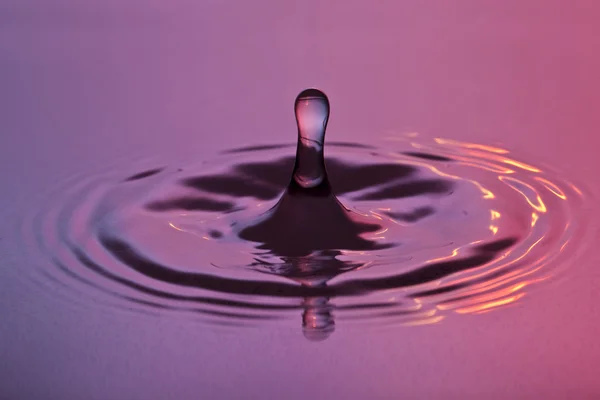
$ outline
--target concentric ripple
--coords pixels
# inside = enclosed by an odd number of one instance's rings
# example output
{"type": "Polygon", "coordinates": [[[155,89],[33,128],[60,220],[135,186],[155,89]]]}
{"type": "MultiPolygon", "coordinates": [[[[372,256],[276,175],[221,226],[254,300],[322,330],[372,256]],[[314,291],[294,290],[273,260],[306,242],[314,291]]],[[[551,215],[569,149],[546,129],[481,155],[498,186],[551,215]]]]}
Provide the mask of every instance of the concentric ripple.
{"type": "Polygon", "coordinates": [[[347,235],[327,233],[336,220],[326,212],[317,216],[314,204],[297,211],[301,218],[314,219],[315,234],[294,232],[285,219],[271,221],[266,234],[251,236],[247,228],[277,203],[289,181],[294,164],[293,147],[285,145],[262,145],[227,150],[210,162],[193,162],[184,167],[170,167],[168,161],[130,174],[126,165],[96,174],[83,174],[63,182],[36,213],[28,216],[23,227],[26,248],[37,247],[35,274],[53,291],[92,304],[180,318],[200,318],[203,322],[239,326],[252,325],[301,316],[304,333],[310,340],[327,338],[337,323],[431,325],[453,315],[485,312],[515,303],[535,286],[564,270],[578,247],[570,242],[581,237],[583,195],[574,185],[538,167],[516,160],[504,149],[443,139],[419,140],[415,137],[392,137],[379,147],[350,143],[327,143],[326,166],[333,190],[343,205],[373,228],[347,235]],[[333,245],[318,246],[324,239],[333,245]]]}

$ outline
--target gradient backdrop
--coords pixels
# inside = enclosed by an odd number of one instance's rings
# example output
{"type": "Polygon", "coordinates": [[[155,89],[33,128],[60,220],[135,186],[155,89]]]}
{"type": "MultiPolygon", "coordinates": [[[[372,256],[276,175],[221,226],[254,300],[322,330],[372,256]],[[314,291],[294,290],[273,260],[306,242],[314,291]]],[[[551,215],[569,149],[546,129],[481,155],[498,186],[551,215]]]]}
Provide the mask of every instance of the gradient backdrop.
{"type": "MultiPolygon", "coordinates": [[[[365,141],[384,133],[417,131],[425,135],[506,146],[528,156],[532,162],[554,165],[598,194],[600,112],[600,2],[555,0],[360,1],[172,0],[4,0],[0,1],[0,337],[0,399],[251,399],[590,398],[600,397],[600,340],[600,288],[599,251],[593,251],[561,281],[536,292],[515,306],[494,313],[450,319],[437,326],[379,330],[339,330],[325,343],[306,342],[295,325],[223,333],[205,326],[72,305],[42,291],[32,291],[20,271],[26,267],[12,249],[13,228],[8,222],[24,209],[36,208],[35,194],[48,189],[62,176],[130,155],[210,155],[222,148],[275,141],[295,141],[292,100],[303,88],[314,85],[326,91],[333,105],[327,140],[365,141]]],[[[597,222],[588,233],[599,239],[597,222]]]]}

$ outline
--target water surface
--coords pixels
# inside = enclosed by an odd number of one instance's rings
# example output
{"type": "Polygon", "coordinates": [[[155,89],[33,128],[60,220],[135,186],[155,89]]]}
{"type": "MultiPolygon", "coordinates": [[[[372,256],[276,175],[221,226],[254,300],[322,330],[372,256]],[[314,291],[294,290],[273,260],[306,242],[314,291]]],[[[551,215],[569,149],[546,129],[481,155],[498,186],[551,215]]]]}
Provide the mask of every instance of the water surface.
{"type": "MultiPolygon", "coordinates": [[[[596,198],[598,104],[597,7],[593,4],[527,1],[481,5],[474,1],[459,5],[407,3],[368,7],[351,1],[344,9],[310,1],[291,5],[267,2],[148,3],[130,2],[4,2],[1,7],[0,70],[4,89],[0,98],[0,182],[2,186],[0,241],[0,373],[4,398],[447,398],[593,398],[599,391],[596,377],[600,348],[597,344],[598,253],[593,249],[580,257],[575,247],[565,260],[537,270],[527,263],[523,271],[536,271],[507,285],[525,296],[487,312],[457,313],[459,307],[440,311],[436,305],[471,286],[435,293],[430,281],[420,288],[409,285],[395,301],[412,311],[417,297],[445,318],[434,323],[405,326],[411,318],[382,316],[384,308],[360,310],[351,306],[378,304],[398,294],[384,290],[362,296],[339,296],[340,292],[304,299],[305,292],[284,301],[229,294],[198,295],[198,288],[185,288],[185,296],[206,297],[206,302],[159,298],[82,268],[65,238],[97,257],[95,237],[81,235],[98,205],[122,204],[124,199],[159,221],[184,211],[216,215],[262,201],[267,208],[280,194],[276,179],[250,188],[258,197],[214,193],[215,176],[239,177],[239,165],[290,167],[295,130],[290,101],[303,87],[320,86],[333,100],[327,141],[373,145],[376,149],[333,146],[329,160],[332,179],[337,164],[360,178],[361,169],[389,163],[417,170],[412,178],[444,179],[423,165],[484,174],[501,174],[446,161],[447,153],[414,148],[409,143],[433,145],[435,137],[511,151],[506,156],[543,172],[519,172],[519,180],[535,187],[548,209],[535,224],[549,233],[557,218],[565,227],[572,213],[584,213],[588,228],[586,237],[573,236],[573,244],[593,243],[598,237],[596,215],[584,200],[596,198]],[[322,342],[305,341],[302,318],[307,310],[324,322],[335,316],[335,330],[322,342]],[[534,176],[543,178],[570,196],[570,182],[583,191],[582,208],[551,207],[565,203],[534,176]],[[177,191],[219,198],[220,202],[182,201],[177,191]],[[54,241],[41,247],[35,237],[54,241]],[[194,307],[210,313],[186,311],[194,307]]],[[[521,232],[517,240],[481,250],[521,249],[532,223],[529,189],[513,181],[494,182],[512,196],[508,204],[483,199],[471,183],[458,184],[454,195],[443,197],[444,191],[400,199],[380,190],[393,182],[373,182],[361,192],[338,173],[339,200],[353,207],[376,200],[389,203],[390,218],[413,229],[457,209],[456,221],[464,221],[463,208],[474,218],[489,218],[475,236],[493,240],[490,208],[501,213],[499,232],[521,232]],[[527,217],[507,218],[514,202],[529,207],[527,217]],[[438,206],[440,198],[460,199],[459,205],[438,206]]],[[[215,274],[291,283],[303,277],[283,268],[247,267],[250,263],[224,262],[217,252],[215,274]]],[[[138,230],[136,243],[164,265],[178,265],[177,273],[199,273],[207,264],[193,264],[193,254],[180,252],[180,260],[164,259],[172,250],[154,246],[138,230]]],[[[170,295],[183,295],[180,284],[141,278],[106,256],[100,264],[123,278],[170,295]]],[[[354,279],[376,280],[380,273],[376,267],[342,273],[329,283],[334,288],[354,279]]],[[[438,233],[442,239],[462,232],[459,222],[438,233]]],[[[549,235],[551,257],[563,235],[549,235]]],[[[537,261],[545,257],[544,247],[535,248],[537,261]]],[[[409,260],[405,272],[423,263],[409,260]]]]}

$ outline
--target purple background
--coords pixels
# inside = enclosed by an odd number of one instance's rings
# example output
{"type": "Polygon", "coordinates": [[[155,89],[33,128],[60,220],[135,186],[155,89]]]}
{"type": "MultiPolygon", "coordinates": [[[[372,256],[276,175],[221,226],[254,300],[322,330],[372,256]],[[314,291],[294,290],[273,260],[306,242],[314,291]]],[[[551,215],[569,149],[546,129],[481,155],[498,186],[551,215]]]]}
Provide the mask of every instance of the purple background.
{"type": "MultiPolygon", "coordinates": [[[[413,132],[487,144],[500,144],[530,156],[528,161],[553,165],[598,193],[600,105],[600,3],[593,1],[347,1],[343,2],[96,0],[3,0],[0,7],[0,217],[7,222],[44,200],[35,195],[52,187],[58,178],[123,156],[197,154],[200,159],[228,146],[296,140],[291,102],[304,87],[317,86],[328,94],[333,106],[327,139],[364,142],[380,134],[413,132]]],[[[0,398],[12,399],[327,398],[589,398],[600,395],[597,373],[600,368],[599,252],[592,252],[561,281],[533,293],[514,306],[493,313],[447,319],[441,325],[373,330],[338,329],[329,340],[316,344],[304,340],[295,323],[268,328],[221,332],[200,324],[150,318],[99,308],[71,305],[30,286],[24,264],[14,250],[18,240],[11,224],[3,223],[0,234],[0,398]]],[[[595,221],[589,237],[600,237],[595,221]]]]}

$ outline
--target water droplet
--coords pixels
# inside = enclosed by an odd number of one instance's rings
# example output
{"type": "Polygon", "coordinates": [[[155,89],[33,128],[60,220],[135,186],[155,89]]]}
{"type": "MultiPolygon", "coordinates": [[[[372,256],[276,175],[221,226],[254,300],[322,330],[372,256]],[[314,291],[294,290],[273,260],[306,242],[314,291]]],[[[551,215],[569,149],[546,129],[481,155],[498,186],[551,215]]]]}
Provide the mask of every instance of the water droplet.
{"type": "MultiPolygon", "coordinates": [[[[382,228],[378,220],[372,216],[360,215],[343,206],[333,193],[327,176],[323,151],[325,132],[329,116],[329,103],[325,94],[317,89],[306,89],[296,97],[295,107],[298,130],[298,139],[296,157],[291,181],[276,205],[257,220],[253,219],[240,230],[239,237],[245,240],[260,243],[260,248],[284,258],[308,256],[331,250],[345,250],[366,251],[391,247],[390,243],[380,243],[363,238],[366,233],[378,231],[382,228]]],[[[328,264],[331,260],[322,260],[318,263],[293,260],[290,265],[297,266],[302,265],[310,270],[302,275],[317,278],[322,266],[328,264]]]]}
{"type": "Polygon", "coordinates": [[[328,98],[324,93],[316,89],[306,89],[297,96],[295,103],[295,113],[298,129],[298,138],[296,158],[293,175],[293,180],[303,188],[312,188],[321,185],[328,185],[324,159],[324,142],[326,129],[330,110],[328,98]]]}

